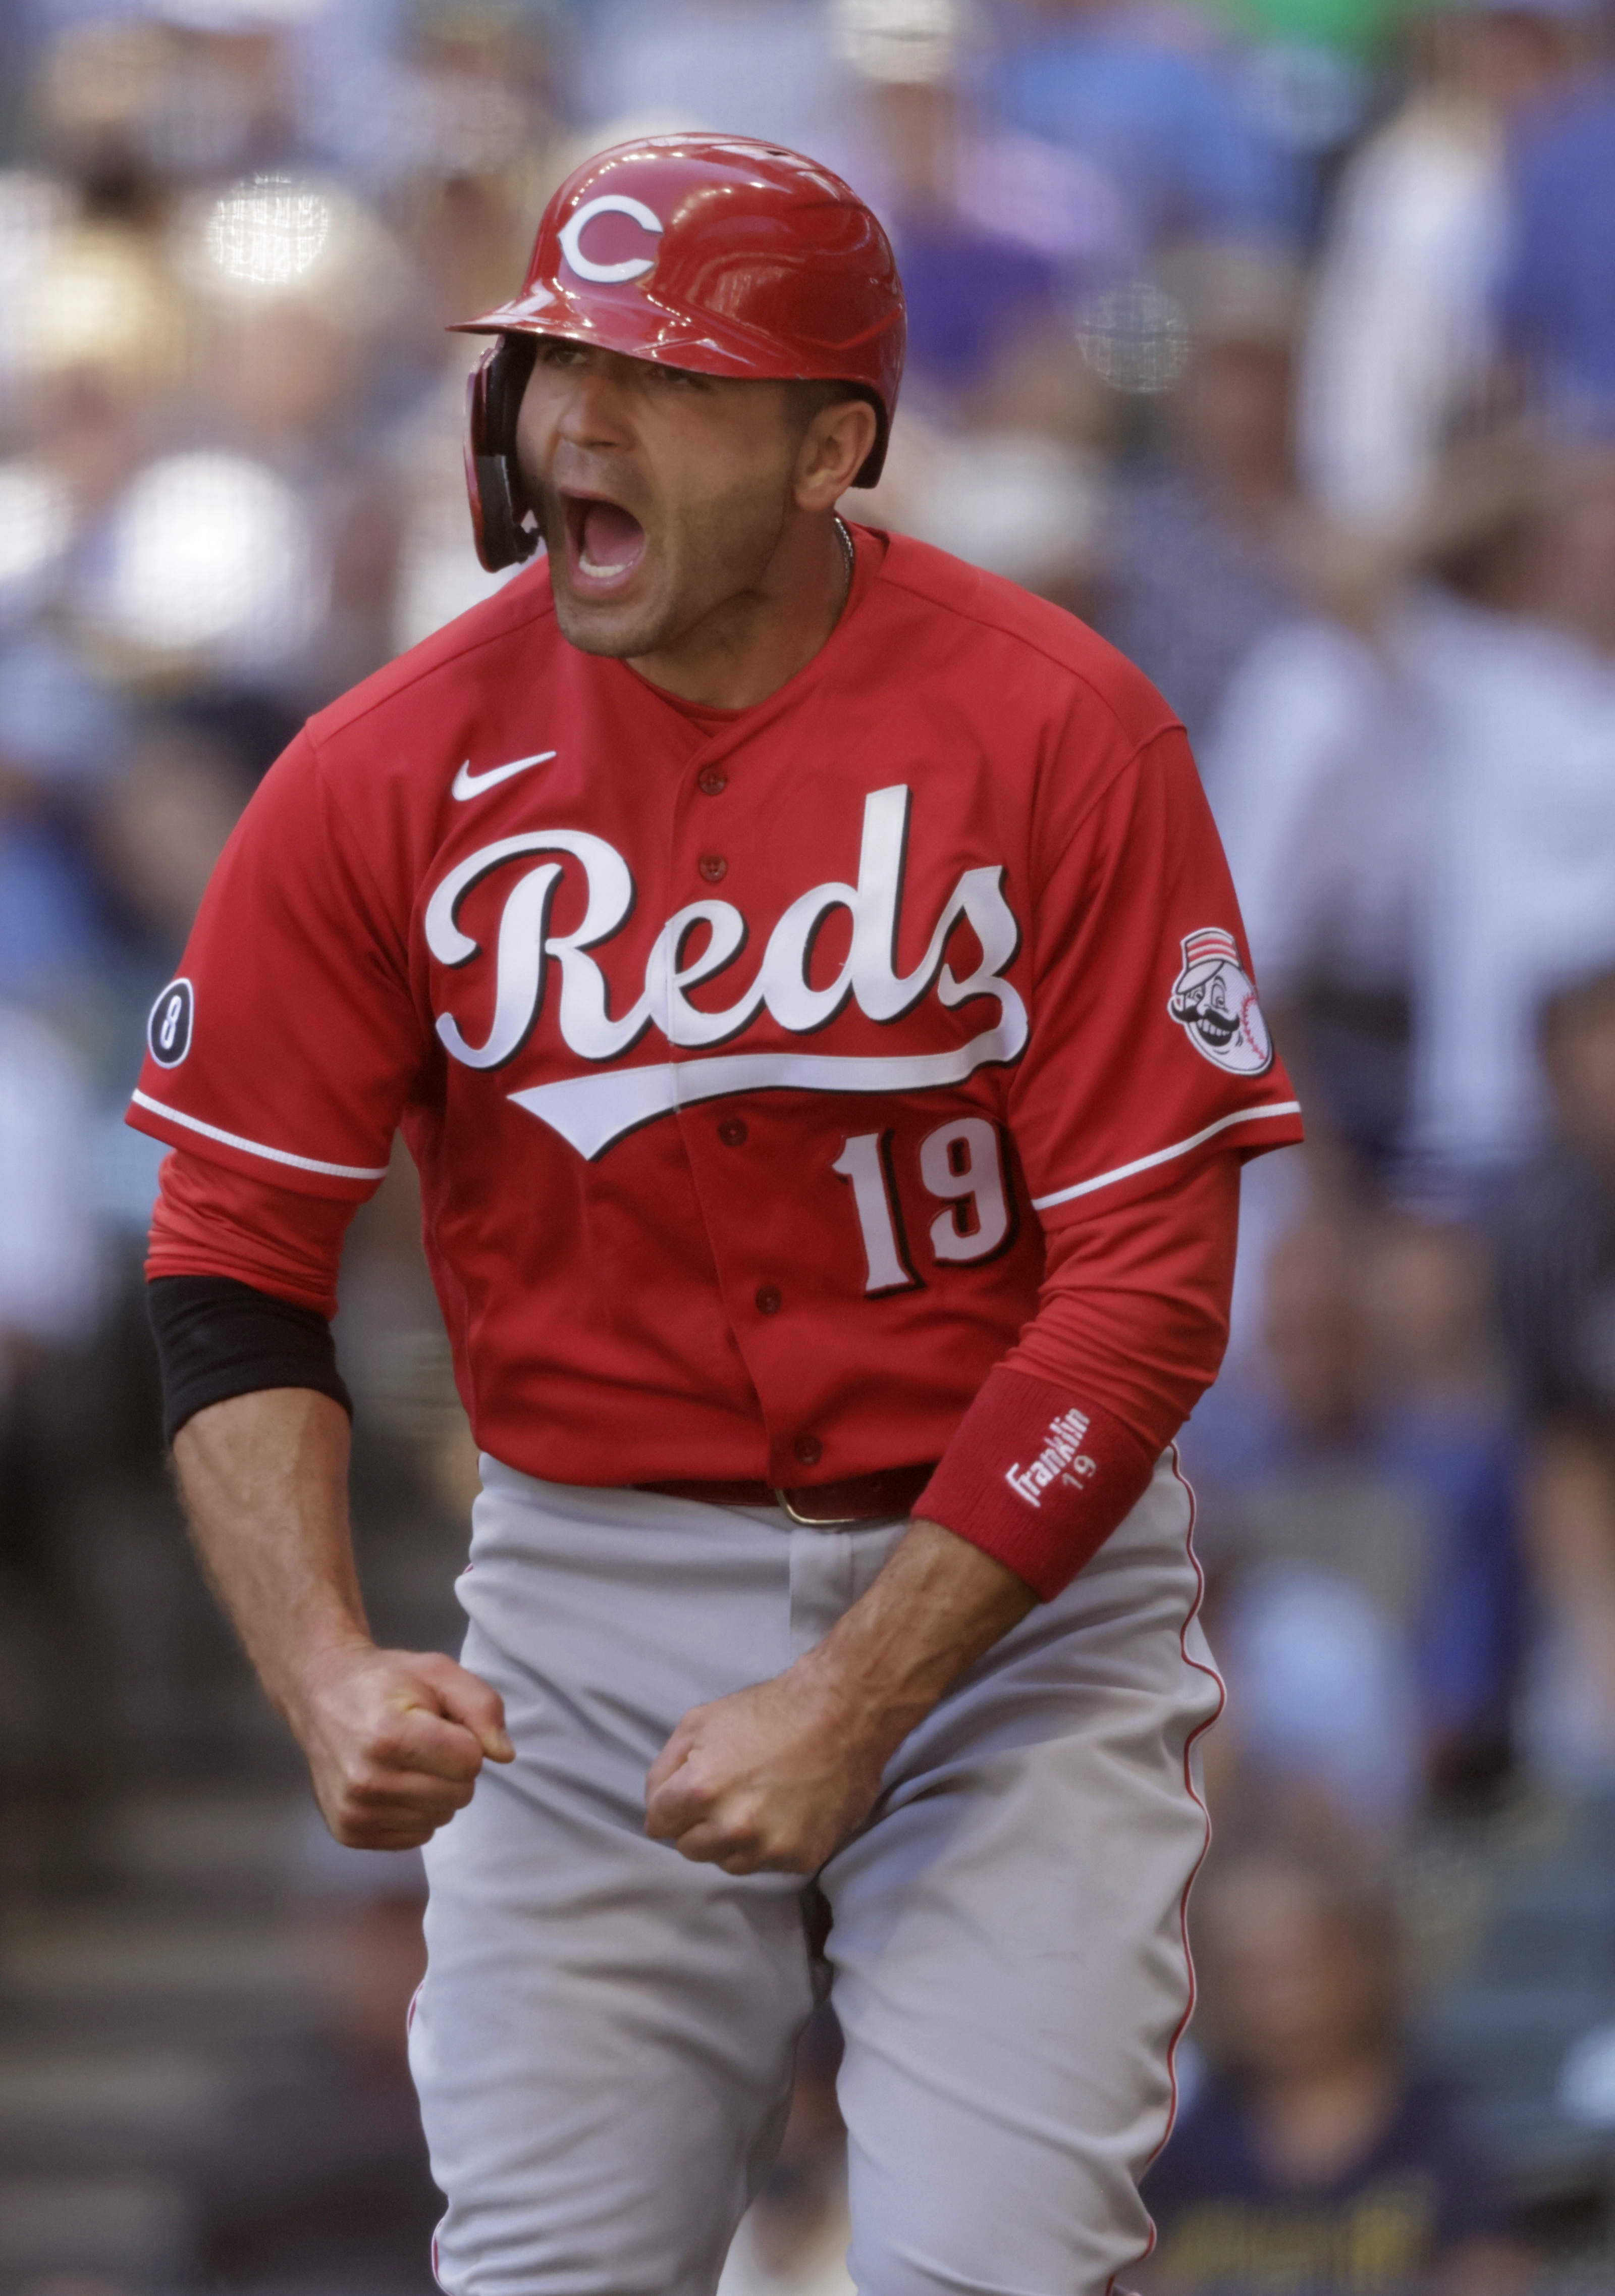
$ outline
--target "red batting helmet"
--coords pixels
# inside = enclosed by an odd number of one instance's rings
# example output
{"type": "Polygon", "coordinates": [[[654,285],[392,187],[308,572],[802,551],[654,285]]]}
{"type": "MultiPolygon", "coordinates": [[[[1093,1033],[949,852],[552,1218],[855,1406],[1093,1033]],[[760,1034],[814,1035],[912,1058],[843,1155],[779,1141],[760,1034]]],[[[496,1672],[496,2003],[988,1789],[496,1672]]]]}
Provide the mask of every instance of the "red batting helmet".
{"type": "Polygon", "coordinates": [[[871,398],[880,416],[876,442],[853,483],[873,487],[880,475],[902,371],[906,336],[903,293],[890,245],[878,219],[843,181],[814,161],[778,146],[734,135],[665,135],[617,146],[588,160],[562,184],[544,211],[521,295],[456,329],[501,337],[471,377],[467,473],[480,554],[490,570],[529,556],[537,539],[514,457],[514,421],[534,352],[526,337],[558,337],[700,373],[741,379],[843,381],[871,398]]]}

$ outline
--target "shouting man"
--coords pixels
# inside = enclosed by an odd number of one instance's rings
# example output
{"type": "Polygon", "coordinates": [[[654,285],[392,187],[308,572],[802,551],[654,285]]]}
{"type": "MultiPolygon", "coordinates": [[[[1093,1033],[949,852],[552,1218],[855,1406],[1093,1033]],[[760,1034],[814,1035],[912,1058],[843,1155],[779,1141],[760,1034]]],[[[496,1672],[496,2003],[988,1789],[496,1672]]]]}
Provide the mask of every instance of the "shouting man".
{"type": "Polygon", "coordinates": [[[448,2198],[435,2268],[452,2296],[707,2296],[781,2133],[797,2032],[827,1989],[844,2028],[854,2277],[868,2296],[1102,2296],[1150,2240],[1135,2180],[1168,2128],[1173,2045],[1190,2003],[1183,1901],[1206,1840],[1193,1743],[1217,1708],[1172,1437],[1220,1359],[1243,1158],[1299,1137],[1297,1106],[1260,1021],[1230,883],[1180,726],[1144,678],[1073,618],[938,551],[840,520],[838,500],[880,473],[903,364],[903,296],[881,225],[840,180],[767,144],[690,134],[618,147],[579,168],[549,203],[522,294],[469,325],[497,339],[473,378],[468,469],[484,562],[542,562],[313,719],[265,781],[217,868],[182,967],[156,1005],[131,1121],[169,1144],[149,1267],[175,1459],[201,1554],[345,1843],[428,1849],[430,1963],[411,2044],[435,2171],[448,2198]],[[346,1524],[348,1404],[329,1336],[342,1232],[402,1133],[422,1176],[426,1245],[480,1451],[462,1660],[378,1649],[368,1633],[346,1524]]]}

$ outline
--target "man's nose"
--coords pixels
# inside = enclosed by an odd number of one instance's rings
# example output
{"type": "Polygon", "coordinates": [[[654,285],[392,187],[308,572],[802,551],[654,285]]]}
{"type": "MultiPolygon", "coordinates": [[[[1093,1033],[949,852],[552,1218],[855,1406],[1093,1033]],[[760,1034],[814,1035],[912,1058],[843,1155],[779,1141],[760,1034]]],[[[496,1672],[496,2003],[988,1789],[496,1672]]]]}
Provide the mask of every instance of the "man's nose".
{"type": "Polygon", "coordinates": [[[569,372],[570,387],[558,426],[559,435],[568,443],[583,450],[631,444],[631,424],[628,418],[628,396],[608,356],[596,354],[569,372]]]}

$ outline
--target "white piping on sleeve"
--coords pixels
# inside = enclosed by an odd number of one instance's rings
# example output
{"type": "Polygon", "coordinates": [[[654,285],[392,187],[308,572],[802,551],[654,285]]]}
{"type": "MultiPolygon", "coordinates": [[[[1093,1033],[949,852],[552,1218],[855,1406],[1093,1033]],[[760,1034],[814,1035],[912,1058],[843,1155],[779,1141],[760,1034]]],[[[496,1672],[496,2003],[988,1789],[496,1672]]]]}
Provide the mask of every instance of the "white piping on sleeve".
{"type": "Polygon", "coordinates": [[[1300,1113],[1300,1103],[1293,1100],[1234,1112],[1220,1119],[1188,1138],[1090,1179],[1033,1200],[1033,1208],[1040,1210],[1071,1201],[1184,1155],[1233,1126],[1300,1113]]]}
{"type": "Polygon", "coordinates": [[[356,1180],[381,1180],[386,1177],[388,1168],[357,1168],[305,1157],[247,1139],[213,1126],[152,1098],[136,1088],[132,1096],[134,1103],[164,1117],[168,1120],[217,1142],[283,1165],[315,1174],[356,1180]]]}

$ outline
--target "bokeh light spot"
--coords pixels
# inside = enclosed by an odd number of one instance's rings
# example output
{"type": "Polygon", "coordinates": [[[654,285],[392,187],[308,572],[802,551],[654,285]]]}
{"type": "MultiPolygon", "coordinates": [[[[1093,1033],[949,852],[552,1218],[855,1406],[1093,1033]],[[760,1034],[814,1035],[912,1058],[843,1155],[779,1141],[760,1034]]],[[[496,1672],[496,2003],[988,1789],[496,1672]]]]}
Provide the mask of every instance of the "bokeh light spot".
{"type": "Polygon", "coordinates": [[[209,255],[224,276],[250,286],[282,287],[301,278],[319,258],[326,246],[331,228],[331,205],[324,194],[284,178],[260,178],[236,187],[217,201],[204,230],[209,255]]]}
{"type": "Polygon", "coordinates": [[[1149,281],[1137,280],[1102,290],[1086,299],[1077,310],[1076,334],[1084,360],[1096,375],[1113,389],[1131,394],[1152,395],[1169,390],[1181,377],[1188,363],[1191,333],[1181,305],[1149,281]]]}

